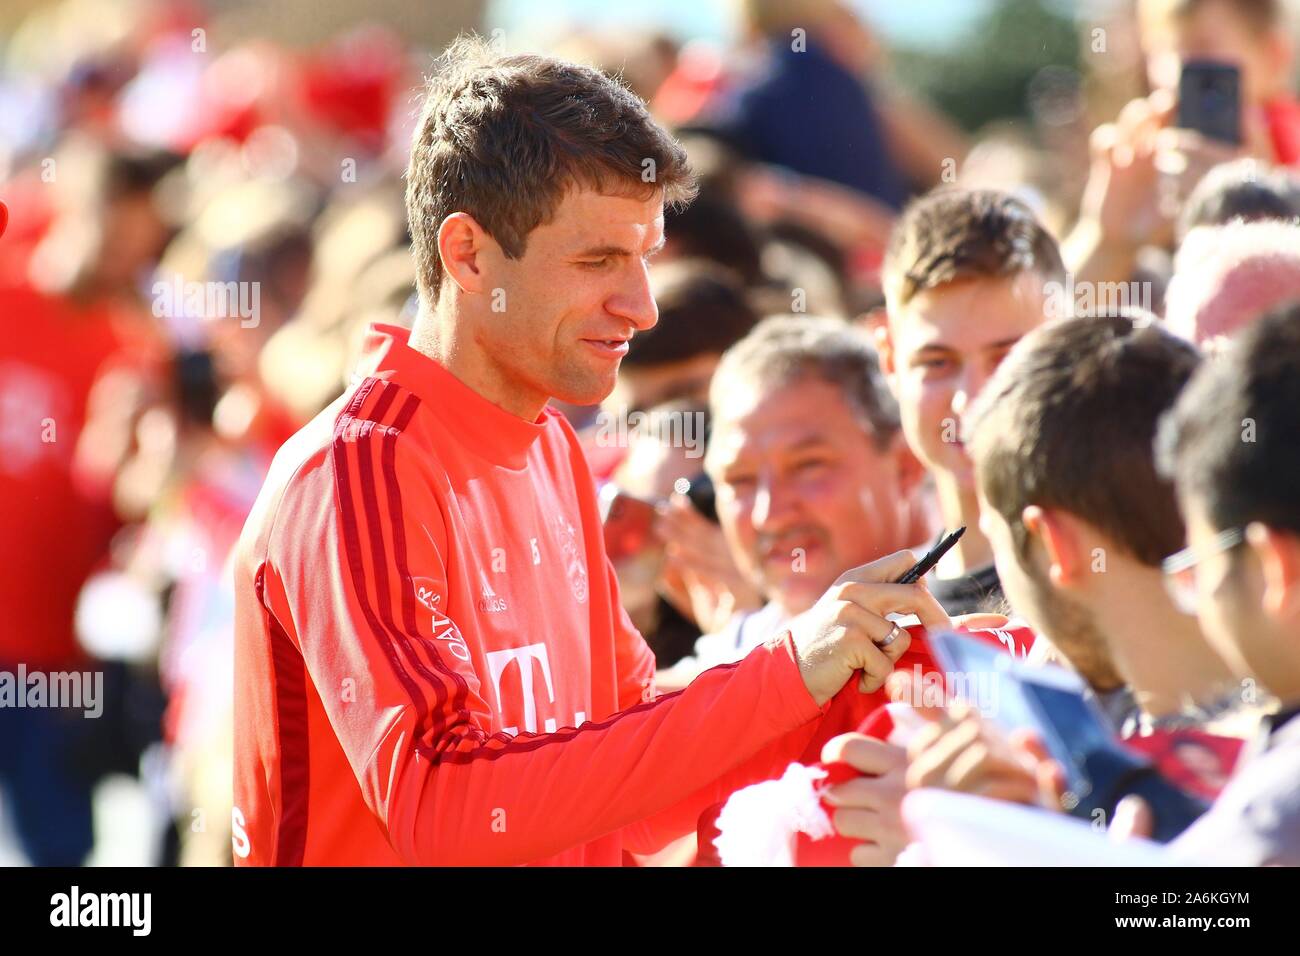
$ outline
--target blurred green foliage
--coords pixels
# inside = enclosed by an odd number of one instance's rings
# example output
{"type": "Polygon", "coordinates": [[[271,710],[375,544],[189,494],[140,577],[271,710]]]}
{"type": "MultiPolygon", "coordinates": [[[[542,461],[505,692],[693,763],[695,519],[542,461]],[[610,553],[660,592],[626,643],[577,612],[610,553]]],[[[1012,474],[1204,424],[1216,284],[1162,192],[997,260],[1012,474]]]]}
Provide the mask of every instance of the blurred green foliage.
{"type": "Polygon", "coordinates": [[[1045,66],[1053,65],[1077,69],[1080,61],[1079,36],[1069,5],[1049,0],[998,0],[967,34],[943,50],[894,49],[891,54],[894,75],[906,86],[924,95],[967,130],[973,132],[993,120],[1029,117],[1027,91],[1032,78],[1045,66]]]}

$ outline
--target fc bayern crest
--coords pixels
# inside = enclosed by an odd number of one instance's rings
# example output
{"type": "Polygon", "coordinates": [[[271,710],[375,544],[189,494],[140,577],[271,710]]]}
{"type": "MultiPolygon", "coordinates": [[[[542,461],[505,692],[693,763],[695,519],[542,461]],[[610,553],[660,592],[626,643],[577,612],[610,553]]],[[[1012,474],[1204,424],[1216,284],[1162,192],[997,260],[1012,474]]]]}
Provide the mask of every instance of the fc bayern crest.
{"type": "Polygon", "coordinates": [[[585,603],[588,595],[588,581],[585,560],[574,529],[563,515],[556,515],[556,528],[561,548],[561,552],[574,596],[578,603],[585,603]]]}

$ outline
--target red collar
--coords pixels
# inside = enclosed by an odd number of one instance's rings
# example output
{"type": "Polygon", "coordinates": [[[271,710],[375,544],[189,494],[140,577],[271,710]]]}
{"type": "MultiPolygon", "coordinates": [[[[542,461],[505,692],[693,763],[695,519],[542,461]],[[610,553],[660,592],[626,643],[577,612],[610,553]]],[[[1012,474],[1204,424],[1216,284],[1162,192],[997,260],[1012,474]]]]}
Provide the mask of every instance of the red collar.
{"type": "Polygon", "coordinates": [[[395,383],[415,394],[467,448],[484,458],[512,469],[523,468],[529,447],[545,432],[548,414],[545,407],[535,421],[529,422],[495,404],[457,378],[438,362],[408,346],[409,330],[394,325],[374,324],[369,328],[356,375],[371,376],[395,383]]]}

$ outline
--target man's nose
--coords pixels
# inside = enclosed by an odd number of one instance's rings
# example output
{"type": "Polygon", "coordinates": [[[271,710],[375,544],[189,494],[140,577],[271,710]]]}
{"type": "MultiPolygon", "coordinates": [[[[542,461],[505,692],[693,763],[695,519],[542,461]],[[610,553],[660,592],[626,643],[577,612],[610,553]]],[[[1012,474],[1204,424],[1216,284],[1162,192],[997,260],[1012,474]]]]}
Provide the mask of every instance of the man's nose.
{"type": "Polygon", "coordinates": [[[951,407],[954,414],[959,418],[965,415],[983,388],[987,380],[988,376],[968,363],[965,367],[952,398],[951,407]]]}
{"type": "Polygon", "coordinates": [[[606,308],[612,314],[629,321],[636,331],[645,331],[657,324],[658,314],[657,304],[651,292],[648,264],[638,260],[631,269],[629,278],[623,287],[607,301],[606,308]]]}
{"type": "Polygon", "coordinates": [[[770,534],[779,533],[789,524],[792,513],[791,500],[776,477],[770,475],[759,478],[751,518],[752,525],[757,532],[770,534]]]}

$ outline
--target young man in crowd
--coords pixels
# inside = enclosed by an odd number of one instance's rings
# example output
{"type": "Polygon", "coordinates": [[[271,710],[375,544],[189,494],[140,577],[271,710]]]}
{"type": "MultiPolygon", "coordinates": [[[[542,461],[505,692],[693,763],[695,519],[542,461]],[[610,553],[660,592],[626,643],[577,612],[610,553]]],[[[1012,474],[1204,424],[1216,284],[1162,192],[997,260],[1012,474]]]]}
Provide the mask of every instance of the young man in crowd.
{"type": "Polygon", "coordinates": [[[1062,243],[1066,260],[1079,281],[1126,282],[1132,278],[1141,248],[1148,246],[1170,248],[1178,209],[1212,167],[1246,156],[1281,165],[1300,166],[1300,106],[1290,88],[1294,52],[1283,0],[1142,0],[1138,5],[1140,36],[1150,95],[1129,102],[1113,122],[1096,127],[1090,138],[1091,165],[1077,223],[1062,243]],[[1205,60],[1236,66],[1240,72],[1240,143],[1226,143],[1193,130],[1176,128],[1180,76],[1186,63],[1205,60]]]}
{"type": "Polygon", "coordinates": [[[1021,201],[999,192],[940,189],[910,205],[894,229],[882,272],[888,315],[877,323],[874,334],[882,368],[900,408],[902,428],[908,444],[931,474],[943,523],[949,531],[965,525],[965,535],[940,563],[929,587],[950,614],[993,610],[1002,597],[989,543],[979,527],[973,468],[967,449],[963,417],[1005,355],[1021,337],[1044,323],[1065,302],[1052,301],[1053,283],[1062,288],[1064,269],[1056,242],[1021,201]]]}
{"type": "MultiPolygon", "coordinates": [[[[1210,810],[1169,845],[1174,858],[1186,863],[1220,865],[1300,865],[1300,722],[1300,514],[1293,489],[1300,478],[1300,415],[1300,306],[1292,305],[1253,325],[1218,358],[1203,363],[1160,426],[1155,456],[1161,473],[1173,483],[1189,546],[1163,560],[1167,591],[1188,620],[1196,620],[1209,643],[1243,686],[1273,695],[1275,702],[1210,810]]],[[[945,717],[918,735],[909,755],[908,786],[937,786],[1028,803],[1050,802],[1058,771],[1042,752],[1009,747],[1004,736],[970,718],[957,722],[945,717]]],[[[1150,810],[1132,796],[1122,803],[1113,826],[1125,833],[1150,833],[1150,810]]]]}
{"type": "Polygon", "coordinates": [[[1206,363],[1183,394],[1160,432],[1161,468],[1173,479],[1188,532],[1188,548],[1165,562],[1172,588],[1198,616],[1207,636],[1239,679],[1256,683],[1275,698],[1277,704],[1211,810],[1170,846],[1177,857],[1189,862],[1225,865],[1300,865],[1300,621],[1300,441],[1300,305],[1292,304],[1252,325],[1218,360],[1206,363]]]}
{"type": "Polygon", "coordinates": [[[734,666],[710,669],[679,694],[656,697],[653,653],[627,621],[604,549],[593,484],[577,437],[548,401],[593,404],[609,395],[629,339],[657,321],[646,262],[662,242],[664,203],[688,198],[692,182],[683,151],[649,117],[641,101],[598,71],[538,56],[499,57],[484,41],[463,40],[451,45],[430,88],[412,147],[407,196],[421,306],[413,328],[374,327],[355,385],[281,449],[240,541],[236,562],[235,858],[243,864],[618,864],[626,851],[651,852],[693,829],[701,811],[737,787],[778,773],[805,748],[837,694],[877,690],[910,642],[886,613],[916,613],[931,627],[949,620],[923,586],[890,585],[915,559],[906,551],[844,575],[809,611],[734,666]]]}
{"type": "Polygon", "coordinates": [[[1139,717],[1168,718],[1222,694],[1231,676],[1201,636],[1195,620],[1182,614],[1163,589],[1160,560],[1183,545],[1184,531],[1170,484],[1157,476],[1152,444],[1160,416],[1171,406],[1199,363],[1195,348],[1161,329],[1151,317],[1102,316],[1078,318],[1035,331],[1010,353],[973,410],[970,425],[983,529],[993,548],[999,575],[1011,606],[1053,644],[1108,706],[1117,728],[1132,732],[1139,717]]]}
{"type": "MultiPolygon", "coordinates": [[[[1159,423],[1199,364],[1196,349],[1145,319],[1082,317],[1035,330],[1014,349],[995,374],[971,414],[970,427],[982,521],[1010,605],[1076,669],[1126,736],[1159,722],[1182,722],[1193,706],[1198,717],[1234,689],[1231,674],[1205,640],[1194,617],[1188,617],[1164,590],[1160,561],[1183,544],[1184,531],[1170,483],[1158,477],[1152,443],[1159,423]]],[[[1041,786],[1030,759],[1020,759],[1005,739],[972,711],[957,705],[953,719],[938,716],[910,742],[906,779],[909,787],[936,786],[1037,803],[1041,786]]],[[[904,699],[916,699],[916,689],[896,688],[904,699]]]]}
{"type": "MultiPolygon", "coordinates": [[[[662,688],[683,686],[702,669],[741,659],[770,632],[811,607],[830,584],[844,571],[922,540],[927,532],[919,495],[923,472],[900,431],[897,406],[883,381],[868,337],[855,327],[830,319],[791,316],[769,318],[724,355],[710,390],[712,433],[704,463],[715,487],[718,517],[734,563],[769,601],[761,610],[735,614],[724,628],[699,638],[694,655],[657,677],[662,688]]],[[[702,517],[673,511],[665,521],[665,538],[690,542],[702,517]]]]}
{"type": "Polygon", "coordinates": [[[1263,159],[1286,165],[1300,165],[1300,108],[1292,89],[1291,72],[1295,54],[1285,0],[1140,0],[1138,5],[1139,33],[1150,88],[1176,94],[1182,70],[1190,62],[1209,61],[1234,65],[1240,72],[1241,105],[1248,150],[1263,159]],[[1258,133],[1259,141],[1250,141],[1258,133]]]}

